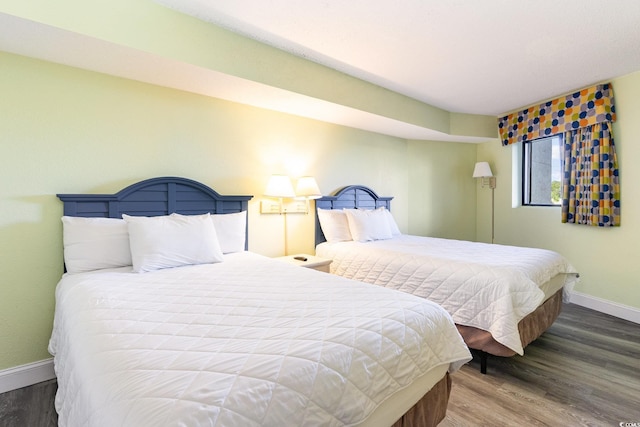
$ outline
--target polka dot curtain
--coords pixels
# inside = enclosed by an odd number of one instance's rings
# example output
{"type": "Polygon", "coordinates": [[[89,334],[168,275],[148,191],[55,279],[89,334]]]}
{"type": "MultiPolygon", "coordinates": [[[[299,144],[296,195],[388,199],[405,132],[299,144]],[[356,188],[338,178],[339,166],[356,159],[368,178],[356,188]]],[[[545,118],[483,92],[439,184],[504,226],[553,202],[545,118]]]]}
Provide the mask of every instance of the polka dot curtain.
{"type": "Polygon", "coordinates": [[[610,123],[604,122],[564,133],[564,144],[562,190],[562,222],[590,225],[604,227],[620,225],[620,195],[617,158],[610,123]]]}
{"type": "Polygon", "coordinates": [[[605,227],[620,225],[620,194],[618,165],[611,125],[616,119],[612,85],[608,83],[591,87],[523,110],[498,119],[499,135],[504,146],[519,142],[531,141],[540,138],[559,134],[563,134],[562,218],[562,222],[605,227]]]}
{"type": "Polygon", "coordinates": [[[615,121],[615,109],[611,84],[607,83],[588,88],[511,114],[498,119],[499,134],[503,145],[527,141],[585,127],[598,123],[615,121]]]}

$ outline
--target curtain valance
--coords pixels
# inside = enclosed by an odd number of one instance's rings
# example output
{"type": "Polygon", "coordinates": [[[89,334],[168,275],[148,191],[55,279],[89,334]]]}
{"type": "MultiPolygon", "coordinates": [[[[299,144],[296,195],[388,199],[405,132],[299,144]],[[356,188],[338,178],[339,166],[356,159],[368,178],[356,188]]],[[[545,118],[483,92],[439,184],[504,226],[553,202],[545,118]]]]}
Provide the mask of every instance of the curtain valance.
{"type": "Polygon", "coordinates": [[[523,110],[498,119],[499,135],[504,146],[521,141],[527,141],[590,126],[598,123],[615,121],[615,110],[612,87],[609,83],[594,86],[523,110]]]}

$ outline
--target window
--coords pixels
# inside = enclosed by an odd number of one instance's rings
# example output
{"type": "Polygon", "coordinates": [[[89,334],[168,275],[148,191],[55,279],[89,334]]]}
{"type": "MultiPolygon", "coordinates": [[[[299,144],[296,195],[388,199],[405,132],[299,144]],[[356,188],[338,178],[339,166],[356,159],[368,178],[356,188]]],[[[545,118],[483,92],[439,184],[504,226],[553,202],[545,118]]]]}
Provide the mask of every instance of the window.
{"type": "Polygon", "coordinates": [[[540,206],[559,206],[561,202],[561,181],[562,161],[561,156],[562,134],[523,142],[523,149],[522,204],[540,206]]]}

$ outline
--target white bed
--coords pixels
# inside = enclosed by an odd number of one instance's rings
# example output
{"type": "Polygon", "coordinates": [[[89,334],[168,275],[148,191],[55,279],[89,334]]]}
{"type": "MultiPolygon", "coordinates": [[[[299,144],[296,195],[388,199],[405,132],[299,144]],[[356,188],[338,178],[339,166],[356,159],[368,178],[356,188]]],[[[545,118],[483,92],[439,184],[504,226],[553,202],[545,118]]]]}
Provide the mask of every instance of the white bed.
{"type": "Polygon", "coordinates": [[[519,336],[518,323],[550,297],[563,288],[566,293],[575,278],[575,272],[563,257],[552,251],[472,242],[405,235],[400,235],[387,240],[380,240],[363,243],[355,242],[322,243],[316,247],[317,256],[332,259],[331,272],[341,276],[402,291],[436,302],[451,314],[456,324],[478,328],[490,332],[495,340],[522,356],[524,350],[519,336]]]}
{"type": "Polygon", "coordinates": [[[559,312],[563,291],[566,297],[578,277],[576,270],[560,254],[548,250],[406,235],[400,234],[388,209],[391,197],[382,198],[366,187],[351,186],[334,195],[317,200],[320,231],[327,231],[317,241],[316,256],[331,259],[331,273],[341,276],[405,292],[428,299],[441,305],[451,314],[469,347],[502,356],[524,353],[524,347],[547,328],[559,312]],[[542,321],[524,328],[521,322],[546,304],[542,321]],[[384,217],[389,229],[381,231],[384,217]],[[361,205],[355,211],[356,201],[361,205]],[[330,234],[326,242],[325,234],[330,234]]]}
{"type": "MultiPolygon", "coordinates": [[[[88,268],[86,251],[80,256],[82,264],[71,258],[72,246],[65,243],[67,270],[56,288],[56,310],[50,347],[58,380],[56,403],[60,426],[156,426],[160,425],[275,426],[326,425],[390,426],[402,417],[405,425],[438,424],[450,390],[450,375],[471,357],[450,316],[438,305],[410,295],[303,268],[244,251],[227,253],[213,262],[185,260],[180,252],[179,265],[165,268],[152,265],[167,262],[167,257],[142,258],[132,243],[138,238],[130,233],[133,266],[88,268]],[[433,419],[423,414],[431,409],[440,414],[433,419]],[[439,407],[428,407],[434,395],[440,403],[439,407]],[[417,407],[422,414],[405,419],[417,407]]],[[[66,220],[65,238],[71,242],[73,221],[66,220]]],[[[64,195],[66,216],[72,212],[66,208],[78,195],[64,195]]],[[[98,263],[117,258],[101,256],[98,263]]],[[[159,181],[175,184],[175,177],[159,181]]],[[[191,224],[196,217],[178,220],[191,224]]]]}

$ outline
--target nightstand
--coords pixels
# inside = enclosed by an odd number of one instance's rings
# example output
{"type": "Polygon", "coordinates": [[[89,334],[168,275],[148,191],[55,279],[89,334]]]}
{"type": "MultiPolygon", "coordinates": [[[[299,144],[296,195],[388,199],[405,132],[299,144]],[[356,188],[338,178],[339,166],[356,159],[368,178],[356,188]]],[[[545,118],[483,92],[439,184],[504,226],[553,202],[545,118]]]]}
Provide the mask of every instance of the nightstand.
{"type": "Polygon", "coordinates": [[[322,258],[306,254],[293,254],[295,255],[284,256],[274,258],[283,261],[289,262],[298,266],[309,268],[328,273],[330,273],[330,265],[332,261],[331,259],[322,258]],[[303,257],[307,261],[294,259],[295,257],[303,257]]]}

